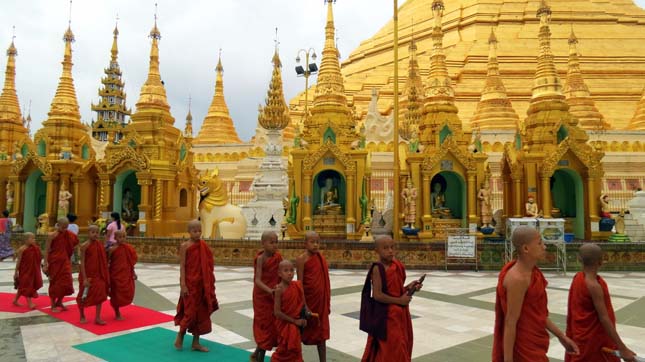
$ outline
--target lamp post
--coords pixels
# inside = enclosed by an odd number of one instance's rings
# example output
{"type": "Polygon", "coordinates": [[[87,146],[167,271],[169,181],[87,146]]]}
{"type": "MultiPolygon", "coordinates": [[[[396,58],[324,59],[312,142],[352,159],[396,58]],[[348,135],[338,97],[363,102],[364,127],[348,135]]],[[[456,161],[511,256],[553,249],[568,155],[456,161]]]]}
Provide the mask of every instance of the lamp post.
{"type": "Polygon", "coordinates": [[[393,211],[394,218],[393,223],[393,235],[395,240],[398,240],[400,229],[400,182],[400,167],[399,163],[400,159],[399,154],[399,90],[398,67],[399,58],[398,53],[398,0],[393,0],[394,5],[393,12],[393,67],[394,65],[393,74],[393,96],[394,104],[393,108],[394,116],[394,126],[393,130],[394,136],[394,178],[393,183],[394,189],[394,193],[393,202],[394,200],[393,211]]]}
{"type": "Polygon", "coordinates": [[[301,54],[304,53],[305,55],[305,66],[297,65],[295,68],[297,75],[305,78],[305,100],[304,119],[303,124],[306,123],[308,116],[308,82],[309,76],[318,72],[318,68],[315,62],[317,58],[316,51],[312,48],[306,49],[308,50],[302,49],[299,50],[296,58],[296,63],[300,64],[301,60],[301,54]],[[312,61],[310,64],[310,57],[312,61]]]}

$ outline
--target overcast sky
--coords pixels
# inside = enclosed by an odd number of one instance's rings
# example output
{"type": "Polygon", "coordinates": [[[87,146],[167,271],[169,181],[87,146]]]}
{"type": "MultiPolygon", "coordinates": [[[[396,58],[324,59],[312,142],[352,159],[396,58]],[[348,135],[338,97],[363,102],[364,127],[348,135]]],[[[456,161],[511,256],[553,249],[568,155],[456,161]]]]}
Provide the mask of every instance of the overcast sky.
{"type": "MultiPolygon", "coordinates": [[[[321,0],[75,0],[72,9],[72,29],[76,38],[73,48],[73,74],[83,122],[90,122],[96,115],[90,110],[91,102],[97,102],[100,79],[109,62],[113,30],[117,14],[119,18],[119,60],[128,95],[127,104],[134,112],[140,89],[147,76],[150,43],[147,37],[154,21],[154,3],[158,3],[158,26],[162,34],[160,46],[161,75],[164,81],[176,127],[183,129],[188,106],[188,96],[192,95],[192,108],[195,135],[199,130],[213,95],[218,49],[222,48],[226,99],[238,133],[243,140],[249,140],[255,132],[258,104],[263,103],[271,74],[275,27],[279,28],[280,52],[283,63],[283,76],[287,101],[304,88],[304,79],[297,78],[293,70],[298,49],[312,47],[320,54],[324,42],[325,6],[321,0]]],[[[22,108],[26,109],[31,99],[32,135],[45,119],[60,76],[64,45],[62,37],[68,23],[69,0],[3,0],[0,15],[0,49],[6,49],[11,41],[12,25],[16,26],[17,68],[17,89],[22,108]]],[[[370,37],[390,19],[392,14],[392,0],[341,0],[334,6],[339,48],[343,59],[364,40],[370,37]]],[[[0,64],[3,77],[7,58],[1,58],[0,64]]],[[[641,7],[645,7],[645,0],[635,0],[641,7]]]]}

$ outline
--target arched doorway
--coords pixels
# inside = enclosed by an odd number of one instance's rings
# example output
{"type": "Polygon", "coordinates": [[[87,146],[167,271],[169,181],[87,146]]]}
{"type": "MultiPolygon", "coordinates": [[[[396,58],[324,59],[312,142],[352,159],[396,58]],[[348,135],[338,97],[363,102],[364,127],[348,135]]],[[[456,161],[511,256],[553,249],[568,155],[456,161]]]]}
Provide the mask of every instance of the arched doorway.
{"type": "Polygon", "coordinates": [[[119,174],[116,178],[114,186],[113,204],[114,206],[113,211],[121,213],[122,219],[129,222],[136,222],[138,219],[138,205],[140,204],[141,196],[141,190],[134,170],[128,170],[119,174]]]}
{"type": "Polygon", "coordinates": [[[552,204],[555,210],[559,208],[560,216],[566,220],[570,220],[572,226],[572,230],[576,238],[583,239],[585,235],[584,189],[581,177],[575,170],[568,168],[561,168],[556,170],[551,178],[551,186],[552,204]]]}
{"type": "Polygon", "coordinates": [[[344,215],[346,203],[346,185],[344,177],[338,172],[334,170],[324,170],[317,174],[313,181],[313,196],[312,205],[314,214],[329,214],[344,215]]]}
{"type": "Polygon", "coordinates": [[[37,217],[46,211],[47,184],[42,179],[43,173],[39,170],[34,170],[27,178],[25,185],[25,200],[23,218],[23,222],[22,222],[24,230],[30,232],[35,232],[37,224],[37,217]]]}
{"type": "Polygon", "coordinates": [[[466,197],[465,192],[466,190],[464,181],[460,174],[450,171],[441,171],[432,178],[430,182],[431,192],[431,209],[433,217],[437,218],[454,219],[462,219],[462,227],[467,227],[466,197]]]}

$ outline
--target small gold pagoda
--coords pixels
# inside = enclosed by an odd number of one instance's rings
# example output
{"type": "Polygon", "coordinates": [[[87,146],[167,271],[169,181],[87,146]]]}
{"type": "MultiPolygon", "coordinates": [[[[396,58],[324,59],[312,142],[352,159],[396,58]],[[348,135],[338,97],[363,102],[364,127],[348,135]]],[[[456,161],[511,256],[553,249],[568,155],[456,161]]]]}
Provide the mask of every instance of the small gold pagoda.
{"type": "Polygon", "coordinates": [[[12,176],[12,161],[26,157],[28,153],[31,143],[28,129],[24,126],[19,103],[16,91],[15,82],[16,71],[15,70],[15,59],[17,55],[17,51],[13,39],[7,51],[7,60],[4,85],[0,99],[0,190],[5,197],[0,198],[0,210],[8,210],[13,217],[17,208],[14,201],[6,198],[11,194],[11,198],[15,201],[16,194],[15,189],[15,184],[17,180],[12,176]]]}
{"type": "Polygon", "coordinates": [[[479,218],[475,200],[479,184],[488,177],[485,164],[487,157],[480,149],[469,148],[469,136],[462,131],[462,125],[455,102],[454,92],[451,79],[448,74],[444,56],[442,21],[444,5],[442,0],[435,0],[432,5],[434,24],[432,31],[433,44],[429,74],[426,84],[422,118],[419,125],[419,133],[420,149],[408,148],[405,153],[406,162],[400,164],[401,174],[400,184],[405,185],[408,178],[412,181],[412,185],[417,188],[420,202],[416,203],[417,220],[414,225],[421,228],[420,238],[425,239],[443,237],[449,228],[467,227],[469,223],[477,223],[479,218]]]}
{"type": "Polygon", "coordinates": [[[301,237],[307,230],[316,230],[323,238],[338,238],[359,239],[362,216],[367,210],[367,204],[359,206],[359,190],[369,175],[367,159],[369,154],[358,145],[358,135],[352,113],[348,106],[338,56],[338,50],[335,44],[335,31],[332,0],[326,0],[327,10],[327,20],[325,30],[325,43],[310,117],[304,120],[302,139],[297,142],[300,146],[291,150],[288,170],[291,206],[289,233],[292,238],[301,237]]]}
{"type": "Polygon", "coordinates": [[[91,110],[97,112],[97,120],[92,123],[92,133],[93,137],[100,141],[118,142],[123,137],[122,130],[127,125],[126,118],[130,116],[131,110],[126,107],[126,94],[124,90],[125,83],[122,80],[122,73],[118,61],[118,45],[117,43],[119,32],[116,26],[113,33],[113,42],[111,50],[111,59],[108,68],[104,69],[105,76],[100,80],[103,86],[99,91],[100,100],[98,104],[91,104],[91,110]]]}
{"type": "Polygon", "coordinates": [[[223,68],[220,54],[216,68],[217,75],[216,78],[215,90],[213,98],[207,114],[203,122],[199,133],[193,142],[196,144],[237,144],[242,143],[237,134],[224,97],[223,68]]]}
{"type": "Polygon", "coordinates": [[[197,202],[196,195],[197,171],[193,165],[193,155],[190,151],[192,139],[175,127],[159,70],[159,43],[161,36],[156,21],[150,33],[151,45],[148,77],[141,90],[135,113],[131,117],[131,122],[123,129],[123,139],[107,146],[105,160],[101,161],[100,172],[98,176],[100,187],[98,199],[98,208],[101,215],[106,216],[112,211],[120,212],[127,223],[136,223],[139,233],[151,236],[170,235],[183,232],[185,228],[185,221],[196,217],[197,202]]]}
{"type": "Polygon", "coordinates": [[[587,144],[588,136],[578,125],[578,119],[571,114],[563,92],[563,87],[556,69],[550,44],[551,34],[550,29],[551,9],[543,0],[537,11],[539,22],[539,52],[531,100],[523,128],[519,130],[514,144],[506,143],[502,168],[504,191],[504,208],[507,217],[521,217],[526,215],[525,201],[531,196],[538,202],[538,207],[545,218],[560,217],[566,219],[565,230],[574,233],[576,237],[591,239],[592,224],[598,221],[598,201],[603,170],[601,160],[604,154],[587,144]]]}

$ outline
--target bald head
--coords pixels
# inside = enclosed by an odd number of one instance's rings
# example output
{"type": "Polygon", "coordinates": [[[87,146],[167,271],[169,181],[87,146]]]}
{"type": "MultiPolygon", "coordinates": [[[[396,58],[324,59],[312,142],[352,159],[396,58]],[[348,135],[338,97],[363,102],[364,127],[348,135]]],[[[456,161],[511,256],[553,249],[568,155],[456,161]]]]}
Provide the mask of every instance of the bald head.
{"type": "Polygon", "coordinates": [[[57,224],[62,227],[66,228],[69,224],[69,220],[65,217],[62,217],[57,220],[57,224]]]}
{"type": "Polygon", "coordinates": [[[193,230],[197,228],[201,229],[201,223],[200,221],[195,219],[188,222],[187,227],[187,231],[189,231],[193,230]]]}
{"type": "Polygon", "coordinates": [[[279,269],[283,269],[281,268],[286,267],[293,268],[293,264],[290,260],[286,259],[283,259],[279,264],[279,269]]]}
{"type": "Polygon", "coordinates": [[[540,238],[538,231],[533,228],[526,226],[520,226],[514,230],[511,240],[513,245],[516,250],[520,250],[524,246],[535,240],[536,238],[540,238]]]}
{"type": "Polygon", "coordinates": [[[264,231],[261,236],[261,240],[262,242],[275,239],[277,240],[277,235],[274,231],[270,230],[266,230],[268,231],[264,231]]]}
{"type": "Polygon", "coordinates": [[[597,244],[591,243],[586,243],[581,246],[579,250],[579,256],[582,263],[585,267],[591,267],[599,265],[602,259],[602,250],[597,244]]]}
{"type": "Polygon", "coordinates": [[[92,224],[88,226],[88,232],[90,231],[94,231],[98,232],[100,231],[99,226],[95,224],[92,224]]]}
{"type": "Polygon", "coordinates": [[[310,230],[306,232],[304,237],[305,241],[313,240],[314,239],[318,239],[319,237],[318,233],[310,230]]]}
{"type": "Polygon", "coordinates": [[[383,235],[378,237],[375,240],[375,248],[379,249],[378,248],[383,246],[388,243],[393,243],[394,241],[391,236],[383,235]]]}

